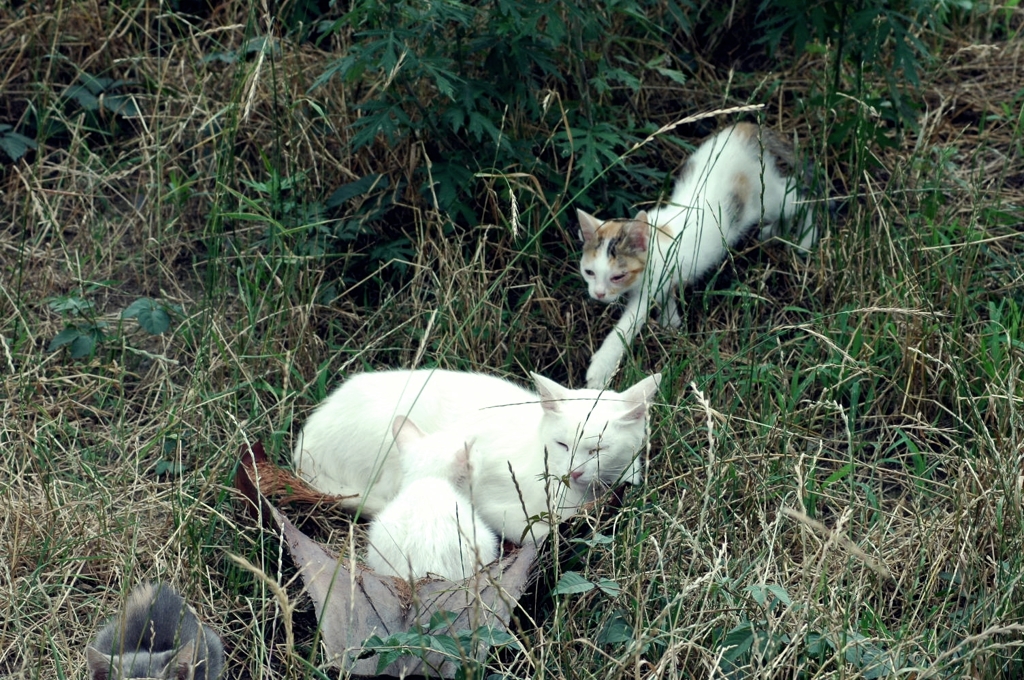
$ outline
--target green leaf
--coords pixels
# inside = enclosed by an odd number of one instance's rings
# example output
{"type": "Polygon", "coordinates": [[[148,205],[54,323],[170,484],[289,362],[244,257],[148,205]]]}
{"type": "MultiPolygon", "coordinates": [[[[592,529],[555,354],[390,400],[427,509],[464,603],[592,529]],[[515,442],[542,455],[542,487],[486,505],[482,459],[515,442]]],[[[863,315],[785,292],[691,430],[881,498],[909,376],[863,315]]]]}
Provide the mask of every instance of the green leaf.
{"type": "Polygon", "coordinates": [[[791,606],[793,603],[792,599],[788,594],[788,593],[783,586],[776,584],[769,584],[765,588],[773,594],[776,598],[787,606],[791,606]]]}
{"type": "Polygon", "coordinates": [[[822,488],[826,488],[832,484],[846,477],[853,472],[853,464],[847,463],[842,466],[830,475],[822,484],[822,488]]]}
{"type": "Polygon", "coordinates": [[[607,545],[613,542],[613,537],[599,533],[595,533],[591,538],[577,538],[571,539],[571,542],[584,544],[593,547],[600,545],[607,545]]]}
{"type": "Polygon", "coordinates": [[[99,108],[99,99],[84,86],[78,85],[67,88],[65,93],[68,98],[73,99],[83,108],[91,111],[99,108]]]}
{"type": "Polygon", "coordinates": [[[844,653],[846,660],[861,670],[863,677],[867,680],[874,680],[881,677],[890,677],[897,666],[902,665],[898,660],[893,658],[893,654],[872,643],[869,639],[855,632],[847,632],[847,642],[844,653]]]}
{"type": "Polygon", "coordinates": [[[461,657],[463,653],[459,646],[458,642],[452,637],[448,635],[431,635],[425,637],[425,641],[429,642],[431,648],[450,658],[457,659],[461,657]]]}
{"type": "Polygon", "coordinates": [[[50,309],[61,314],[70,313],[82,316],[86,316],[92,313],[94,309],[93,303],[85,299],[74,296],[68,296],[52,299],[49,304],[50,309]]]}
{"type": "Polygon", "coordinates": [[[621,614],[615,613],[604,625],[596,638],[596,642],[603,645],[627,643],[633,640],[634,636],[634,628],[621,614]]]}
{"type": "Polygon", "coordinates": [[[595,584],[586,579],[577,572],[570,571],[564,573],[555,587],[552,591],[552,595],[567,594],[575,594],[588,592],[596,587],[595,584]]]}
{"type": "Polygon", "coordinates": [[[81,335],[81,331],[75,326],[67,326],[59,334],[52,339],[48,347],[48,351],[52,352],[68,344],[72,343],[75,339],[81,335]]]}
{"type": "Polygon", "coordinates": [[[147,314],[140,314],[139,319],[140,325],[148,332],[153,335],[158,335],[164,333],[170,327],[171,319],[167,312],[163,308],[158,308],[147,314]]]}
{"type": "Polygon", "coordinates": [[[37,149],[37,145],[35,141],[9,129],[9,126],[5,126],[9,131],[0,131],[0,146],[4,151],[13,161],[17,161],[26,153],[28,149],[37,149]]]}
{"type": "Polygon", "coordinates": [[[138,314],[144,310],[151,310],[155,303],[150,298],[139,298],[130,304],[126,309],[122,311],[121,318],[134,318],[138,316],[138,314]]]}
{"type": "Polygon", "coordinates": [[[155,473],[158,477],[167,474],[176,476],[181,474],[186,469],[184,465],[174,461],[164,460],[157,461],[155,468],[155,473]]]}
{"type": "Polygon", "coordinates": [[[371,174],[349,183],[343,184],[334,190],[326,202],[326,208],[335,208],[340,206],[352,198],[369,193],[372,189],[386,189],[388,186],[388,179],[385,175],[379,174],[371,174]]]}
{"type": "Polygon", "coordinates": [[[681,85],[685,85],[688,80],[685,74],[677,70],[660,67],[656,69],[658,73],[668,78],[681,85]]]}
{"type": "Polygon", "coordinates": [[[434,631],[447,628],[454,624],[458,617],[456,613],[449,611],[436,611],[431,617],[429,624],[429,630],[434,631]]]}
{"type": "Polygon", "coordinates": [[[95,350],[97,342],[96,338],[91,334],[85,334],[79,333],[72,341],[70,347],[71,358],[78,359],[90,356],[95,350]]]}
{"type": "Polygon", "coordinates": [[[142,328],[152,335],[159,335],[169,330],[171,318],[167,311],[157,302],[148,298],[139,298],[121,313],[122,318],[136,318],[142,328]]]}
{"type": "Polygon", "coordinates": [[[387,666],[403,656],[411,655],[408,651],[397,649],[386,649],[379,651],[378,663],[376,672],[379,676],[387,666]]]}
{"type": "Polygon", "coordinates": [[[127,95],[106,95],[103,100],[103,105],[107,110],[126,117],[139,117],[140,113],[134,97],[127,95]]]}
{"type": "Polygon", "coordinates": [[[770,605],[769,595],[774,596],[773,602],[778,601],[788,606],[792,605],[792,600],[788,593],[782,586],[775,584],[753,584],[744,589],[760,606],[764,607],[770,605]]]}
{"type": "Polygon", "coordinates": [[[599,589],[607,595],[611,597],[617,597],[621,592],[621,586],[616,581],[605,578],[601,578],[596,584],[597,588],[599,589]]]}
{"type": "Polygon", "coordinates": [[[242,48],[243,54],[253,54],[261,52],[268,55],[276,55],[280,53],[280,48],[276,40],[263,36],[256,36],[245,42],[242,48]]]}
{"type": "Polygon", "coordinates": [[[464,642],[466,647],[470,647],[474,639],[486,645],[497,647],[509,647],[513,649],[520,649],[518,641],[514,636],[498,627],[487,625],[478,628],[474,631],[465,631],[459,635],[464,642]]]}
{"type": "Polygon", "coordinates": [[[112,78],[98,76],[93,76],[87,73],[82,73],[80,79],[87,90],[94,95],[98,95],[117,85],[112,78]]]}
{"type": "Polygon", "coordinates": [[[721,657],[724,659],[731,662],[736,661],[739,657],[749,651],[753,644],[756,634],[751,623],[745,622],[731,630],[722,640],[719,644],[719,649],[725,650],[721,657]]]}
{"type": "Polygon", "coordinates": [[[385,642],[383,638],[376,634],[369,637],[364,643],[364,647],[371,650],[379,648],[385,646],[385,642]]]}

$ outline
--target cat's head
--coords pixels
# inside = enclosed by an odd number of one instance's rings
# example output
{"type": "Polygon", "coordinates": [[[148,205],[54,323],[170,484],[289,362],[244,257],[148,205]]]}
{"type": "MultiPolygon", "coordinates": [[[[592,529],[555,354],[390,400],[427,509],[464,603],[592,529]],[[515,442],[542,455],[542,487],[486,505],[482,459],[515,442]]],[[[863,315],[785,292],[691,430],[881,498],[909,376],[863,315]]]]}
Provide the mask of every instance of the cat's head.
{"type": "Polygon", "coordinates": [[[445,431],[431,434],[426,434],[411,420],[403,416],[397,416],[392,423],[392,431],[397,447],[404,478],[407,481],[433,477],[444,479],[457,488],[464,488],[471,472],[469,458],[472,442],[455,433],[445,431]]]}
{"type": "Polygon", "coordinates": [[[191,680],[195,677],[196,664],[194,643],[190,641],[178,649],[162,652],[136,651],[118,655],[106,655],[90,645],[87,649],[87,659],[91,680],[120,680],[148,678],[158,680],[191,680]]]}
{"type": "Polygon", "coordinates": [[[583,247],[580,265],[581,272],[587,283],[589,295],[593,298],[607,303],[614,302],[625,292],[632,289],[641,282],[647,265],[650,230],[647,213],[641,210],[633,219],[619,219],[603,221],[581,210],[577,210],[583,247]]]}
{"type": "Polygon", "coordinates": [[[566,474],[568,484],[582,491],[595,491],[622,483],[640,484],[643,480],[648,408],[654,401],[661,378],[660,373],[650,376],[621,393],[608,390],[582,389],[571,390],[534,372],[533,376],[544,411],[541,434],[548,452],[549,468],[556,475],[566,474]]]}

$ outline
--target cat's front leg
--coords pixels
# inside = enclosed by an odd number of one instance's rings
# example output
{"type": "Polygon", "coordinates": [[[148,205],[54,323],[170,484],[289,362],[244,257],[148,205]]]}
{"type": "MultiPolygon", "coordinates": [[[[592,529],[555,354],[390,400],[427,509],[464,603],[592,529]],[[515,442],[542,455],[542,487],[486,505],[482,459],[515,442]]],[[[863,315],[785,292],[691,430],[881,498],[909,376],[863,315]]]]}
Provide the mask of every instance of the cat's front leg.
{"type": "Polygon", "coordinates": [[[649,311],[650,297],[644,293],[639,293],[630,298],[619,320],[592,358],[587,374],[587,387],[593,389],[603,389],[607,387],[627,347],[631,344],[642,324],[646,322],[649,311]]]}
{"type": "Polygon", "coordinates": [[[587,387],[593,389],[602,389],[607,387],[615,370],[624,352],[624,341],[615,330],[607,337],[600,348],[594,354],[587,372],[587,387]]]}

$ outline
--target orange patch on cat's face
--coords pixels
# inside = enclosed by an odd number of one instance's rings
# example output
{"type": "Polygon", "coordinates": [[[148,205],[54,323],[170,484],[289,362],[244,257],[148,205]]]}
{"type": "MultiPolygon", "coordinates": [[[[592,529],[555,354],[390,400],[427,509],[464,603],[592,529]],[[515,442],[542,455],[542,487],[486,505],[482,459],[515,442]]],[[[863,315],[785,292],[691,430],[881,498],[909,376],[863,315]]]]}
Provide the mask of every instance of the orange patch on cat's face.
{"type": "Polygon", "coordinates": [[[613,290],[622,291],[633,287],[642,276],[646,266],[646,260],[639,258],[634,255],[615,257],[616,265],[621,268],[624,274],[624,278],[620,281],[612,284],[613,290]]]}
{"type": "Polygon", "coordinates": [[[614,219],[605,221],[596,231],[595,237],[585,240],[581,262],[584,269],[593,267],[595,262],[604,255],[607,249],[611,248],[615,253],[608,253],[609,269],[606,273],[606,281],[599,282],[607,291],[608,297],[606,301],[613,301],[623,292],[633,287],[642,277],[646,266],[647,256],[646,252],[640,253],[630,252],[627,241],[626,225],[632,220],[614,219]],[[612,280],[614,276],[623,276],[618,281],[612,280]]]}
{"type": "Polygon", "coordinates": [[[603,222],[598,228],[595,233],[595,237],[586,239],[584,246],[584,252],[596,253],[600,246],[608,239],[614,238],[622,233],[623,228],[628,221],[624,219],[612,219],[603,222]]]}

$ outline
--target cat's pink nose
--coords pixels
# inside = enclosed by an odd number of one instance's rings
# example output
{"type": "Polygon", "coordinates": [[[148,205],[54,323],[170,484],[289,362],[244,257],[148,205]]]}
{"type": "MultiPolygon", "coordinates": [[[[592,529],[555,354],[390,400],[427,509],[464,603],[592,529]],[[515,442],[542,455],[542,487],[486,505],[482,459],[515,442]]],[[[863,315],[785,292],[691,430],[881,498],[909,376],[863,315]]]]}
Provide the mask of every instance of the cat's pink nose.
{"type": "Polygon", "coordinates": [[[606,293],[604,292],[595,291],[595,295],[597,299],[603,299],[606,297],[606,293]]]}
{"type": "Polygon", "coordinates": [[[583,470],[582,469],[578,469],[571,472],[570,475],[573,480],[574,481],[578,481],[583,474],[583,470]]]}

